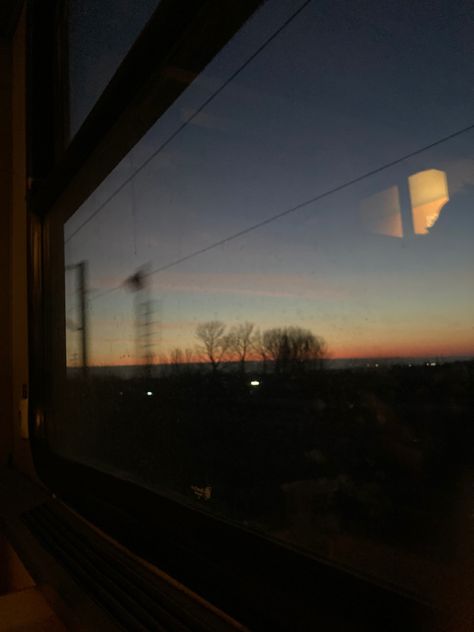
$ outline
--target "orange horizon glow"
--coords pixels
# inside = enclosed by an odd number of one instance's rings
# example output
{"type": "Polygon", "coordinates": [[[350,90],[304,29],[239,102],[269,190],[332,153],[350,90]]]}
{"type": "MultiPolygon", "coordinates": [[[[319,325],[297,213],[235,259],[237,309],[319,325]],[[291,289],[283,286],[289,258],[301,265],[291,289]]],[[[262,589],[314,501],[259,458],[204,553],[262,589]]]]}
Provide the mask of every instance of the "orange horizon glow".
{"type": "MultiPolygon", "coordinates": [[[[364,351],[359,348],[331,351],[322,359],[329,360],[391,359],[395,360],[400,359],[444,358],[455,357],[474,357],[474,345],[470,348],[453,347],[449,348],[431,347],[430,346],[407,349],[388,347],[383,347],[376,351],[364,351]]],[[[122,362],[118,362],[109,357],[104,357],[102,361],[88,364],[91,368],[110,367],[122,367],[147,366],[142,358],[138,359],[130,357],[122,362]]],[[[165,355],[161,358],[156,358],[150,365],[155,366],[199,364],[209,364],[208,360],[196,355],[190,359],[175,361],[165,355]]],[[[261,356],[248,354],[247,362],[262,362],[261,356]]],[[[221,360],[221,364],[236,363],[238,359],[221,360]]],[[[80,368],[80,365],[67,363],[67,368],[80,368]]]]}
{"type": "MultiPolygon", "coordinates": [[[[317,277],[310,273],[282,273],[256,267],[255,271],[190,270],[169,272],[150,285],[156,295],[179,297],[208,297],[225,310],[226,303],[237,299],[247,301],[252,306],[251,319],[259,321],[260,330],[282,325],[276,319],[275,313],[264,311],[261,317],[258,312],[264,300],[279,301],[283,311],[301,299],[313,302],[314,310],[303,320],[304,326],[319,334],[323,328],[328,350],[327,359],[339,360],[384,358],[388,359],[474,356],[474,334],[466,317],[472,310],[472,304],[464,300],[457,305],[461,315],[453,328],[449,325],[451,317],[441,299],[436,306],[437,317],[431,318],[423,305],[418,303],[417,291],[424,289],[422,283],[414,284],[405,271],[400,288],[405,288],[408,308],[401,308],[394,297],[399,289],[389,268],[385,272],[385,286],[373,274],[368,283],[350,275],[328,282],[324,276],[317,277]],[[376,309],[381,306],[383,318],[376,318],[368,309],[366,318],[361,301],[366,296],[372,298],[376,309]],[[353,316],[346,306],[352,303],[355,307],[353,316]],[[351,317],[350,325],[347,321],[348,312],[351,317]]],[[[98,318],[89,330],[90,344],[94,356],[89,367],[143,366],[148,363],[137,352],[132,308],[124,302],[118,317],[98,318]]],[[[410,235],[428,235],[449,200],[448,179],[445,171],[432,168],[408,175],[409,208],[403,209],[404,213],[410,211],[413,228],[409,230],[410,235]]],[[[197,350],[195,331],[197,320],[183,318],[189,311],[174,313],[172,308],[165,321],[158,317],[160,342],[156,344],[152,365],[205,364],[209,361],[197,350]],[[172,357],[179,347],[183,359],[172,357]]],[[[405,239],[399,187],[394,185],[363,199],[360,209],[364,228],[372,233],[400,239],[405,239]]],[[[80,366],[80,354],[76,352],[79,339],[68,333],[65,365],[71,368],[80,366]]],[[[406,249],[406,260],[411,261],[415,251],[413,245],[429,246],[429,239],[419,239],[406,249]]],[[[104,276],[96,285],[100,288],[105,284],[117,284],[119,280],[104,276]]],[[[439,293],[432,279],[428,277],[430,297],[439,293]]],[[[437,269],[440,282],[451,283],[442,270],[437,269]]],[[[263,359],[255,353],[247,356],[248,361],[258,362],[263,359]]],[[[227,354],[223,363],[238,361],[227,354]]],[[[396,241],[389,248],[397,247],[396,241]]]]}
{"type": "MultiPolygon", "coordinates": [[[[402,327],[394,321],[383,325],[374,323],[369,327],[356,327],[355,330],[340,332],[338,327],[329,326],[323,338],[326,344],[326,358],[337,360],[347,359],[448,357],[459,356],[474,356],[474,335],[467,325],[447,333],[440,324],[428,324],[423,327],[402,327]]],[[[207,359],[196,345],[194,333],[185,327],[185,332],[169,338],[157,346],[152,356],[152,365],[194,364],[206,363],[207,359]],[[174,357],[177,350],[181,351],[182,357],[174,357]]],[[[109,344],[102,345],[90,343],[94,353],[90,355],[89,366],[134,366],[147,365],[144,356],[137,354],[133,337],[121,338],[129,352],[121,353],[109,344]]],[[[71,368],[80,366],[80,354],[75,354],[74,360],[69,354],[66,363],[71,368]]],[[[257,362],[262,360],[260,354],[248,352],[247,361],[257,362]]],[[[236,362],[238,358],[227,353],[223,362],[236,362]]],[[[322,329],[315,323],[307,323],[310,330],[317,331],[322,329]]]]}

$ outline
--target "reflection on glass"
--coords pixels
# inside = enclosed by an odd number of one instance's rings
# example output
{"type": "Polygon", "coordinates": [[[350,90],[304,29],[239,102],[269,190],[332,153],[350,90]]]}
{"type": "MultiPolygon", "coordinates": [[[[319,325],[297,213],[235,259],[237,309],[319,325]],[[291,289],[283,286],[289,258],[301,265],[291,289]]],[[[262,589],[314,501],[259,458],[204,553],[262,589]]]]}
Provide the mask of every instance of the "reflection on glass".
{"type": "Polygon", "coordinates": [[[67,326],[67,425],[58,424],[54,440],[57,451],[220,515],[418,594],[424,599],[465,607],[468,571],[466,551],[470,506],[466,490],[472,482],[472,383],[474,375],[473,212],[473,132],[467,132],[420,153],[412,153],[472,122],[471,66],[461,47],[452,47],[452,37],[471,42],[473,33],[454,12],[439,30],[431,9],[400,2],[395,13],[377,2],[361,21],[356,4],[324,3],[325,20],[320,20],[321,3],[312,3],[161,152],[156,148],[291,14],[292,2],[268,2],[65,224],[66,313],[72,323],[80,324],[81,293],[73,277],[74,266],[87,260],[88,378],[81,377],[81,332],[67,326]],[[345,188],[339,186],[409,153],[413,156],[345,188]],[[445,83],[426,72],[427,67],[442,72],[445,83]]]}
{"type": "Polygon", "coordinates": [[[427,235],[438,219],[443,207],[449,200],[448,186],[445,172],[435,169],[431,169],[413,175],[409,177],[409,186],[411,203],[413,211],[413,221],[415,234],[420,235],[427,235]]]}
{"type": "MultiPolygon", "coordinates": [[[[430,169],[408,176],[409,200],[408,216],[415,235],[427,235],[438,219],[442,209],[449,200],[448,185],[446,172],[436,169],[430,169]]],[[[361,205],[363,221],[370,231],[377,234],[400,238],[406,236],[403,226],[402,212],[398,187],[393,186],[385,190],[374,194],[363,200],[361,205]]]]}
{"type": "Polygon", "coordinates": [[[399,238],[403,238],[403,233],[402,220],[398,188],[393,186],[383,191],[375,194],[364,200],[362,206],[363,218],[369,230],[374,233],[399,238]]]}

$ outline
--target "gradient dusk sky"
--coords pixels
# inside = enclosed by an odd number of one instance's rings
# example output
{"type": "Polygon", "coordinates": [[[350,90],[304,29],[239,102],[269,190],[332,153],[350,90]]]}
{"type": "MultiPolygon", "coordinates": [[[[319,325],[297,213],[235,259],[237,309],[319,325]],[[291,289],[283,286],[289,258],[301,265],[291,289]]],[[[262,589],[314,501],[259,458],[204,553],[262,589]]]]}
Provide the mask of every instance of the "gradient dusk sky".
{"type": "MultiPolygon", "coordinates": [[[[156,270],[474,123],[474,11],[470,2],[442,1],[312,1],[166,148],[141,167],[161,143],[207,99],[303,2],[269,0],[65,224],[66,265],[88,261],[89,281],[90,360],[93,365],[131,364],[136,362],[133,296],[122,283],[142,265],[156,270]],[[87,223],[82,225],[120,185],[136,171],[136,175],[87,223]]],[[[150,292],[155,304],[154,352],[158,360],[176,347],[194,347],[197,323],[219,319],[231,325],[250,320],[262,329],[296,324],[326,338],[331,358],[474,355],[474,134],[471,130],[348,188],[302,208],[231,241],[150,276],[150,292]],[[426,230],[414,236],[408,225],[418,214],[426,230]]],[[[71,322],[78,318],[77,293],[72,272],[66,272],[66,311],[71,322]]],[[[101,71],[76,54],[77,74],[83,78],[101,71]]],[[[68,363],[73,365],[79,335],[67,328],[68,363]]]]}

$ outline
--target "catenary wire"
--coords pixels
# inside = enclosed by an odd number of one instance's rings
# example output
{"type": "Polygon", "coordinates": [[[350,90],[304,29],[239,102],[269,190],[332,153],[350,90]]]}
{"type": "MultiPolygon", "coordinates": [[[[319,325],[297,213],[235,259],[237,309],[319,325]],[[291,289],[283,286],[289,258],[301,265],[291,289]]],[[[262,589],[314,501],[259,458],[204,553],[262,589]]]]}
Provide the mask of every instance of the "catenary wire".
{"type": "Polygon", "coordinates": [[[97,207],[93,213],[88,217],[65,239],[64,243],[67,244],[107,206],[115,196],[121,192],[134,178],[139,173],[160,153],[221,93],[233,81],[270,45],[293,21],[313,0],[306,0],[303,4],[290,15],[233,73],[220,85],[218,89],[209,96],[167,139],[157,147],[155,151],[136,169],[134,173],[126,178],[115,191],[114,191],[97,207]]]}
{"type": "MultiPolygon", "coordinates": [[[[353,186],[365,180],[399,164],[462,135],[474,130],[474,123],[446,136],[386,163],[354,178],[312,197],[293,206],[208,245],[147,272],[146,276],[154,275],[167,270],[191,259],[237,239],[282,218],[298,211],[310,205],[353,186]]],[[[123,284],[108,289],[93,296],[88,300],[96,300],[122,289],[123,284]]]]}

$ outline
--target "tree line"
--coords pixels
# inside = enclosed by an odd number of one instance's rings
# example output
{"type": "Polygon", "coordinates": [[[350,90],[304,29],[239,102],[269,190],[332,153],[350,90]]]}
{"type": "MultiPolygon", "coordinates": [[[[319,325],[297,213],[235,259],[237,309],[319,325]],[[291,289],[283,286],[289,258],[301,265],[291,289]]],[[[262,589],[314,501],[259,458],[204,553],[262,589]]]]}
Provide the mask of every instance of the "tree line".
{"type": "Polygon", "coordinates": [[[295,326],[289,326],[273,328],[262,331],[250,321],[229,327],[222,321],[213,320],[200,323],[196,326],[195,335],[197,342],[194,348],[174,348],[169,355],[168,364],[177,367],[198,361],[209,363],[213,372],[217,372],[225,362],[236,362],[241,372],[245,372],[246,363],[253,360],[262,362],[265,370],[270,365],[277,374],[312,368],[321,368],[324,360],[327,356],[327,346],[324,338],[315,334],[310,330],[295,326]]]}

